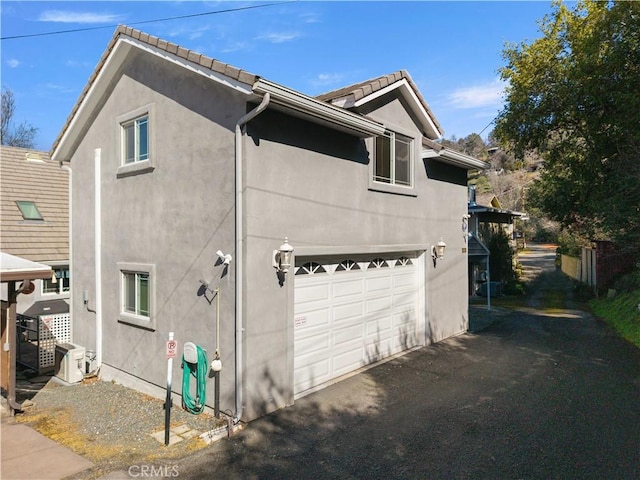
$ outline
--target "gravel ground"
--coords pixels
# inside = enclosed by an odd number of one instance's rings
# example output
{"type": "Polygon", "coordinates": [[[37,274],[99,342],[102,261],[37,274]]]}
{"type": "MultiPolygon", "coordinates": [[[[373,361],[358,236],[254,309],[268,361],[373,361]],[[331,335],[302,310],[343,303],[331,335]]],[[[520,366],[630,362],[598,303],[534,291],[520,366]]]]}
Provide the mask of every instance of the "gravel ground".
{"type": "MultiPolygon", "coordinates": [[[[143,394],[118,384],[95,379],[72,385],[62,385],[52,377],[35,395],[29,394],[34,406],[26,407],[24,413],[16,417],[17,421],[28,424],[43,434],[66,446],[93,462],[96,466],[91,472],[83,472],[78,478],[86,479],[97,478],[106,472],[141,462],[169,460],[182,457],[207,445],[198,435],[226,424],[224,420],[216,419],[212,412],[206,411],[199,415],[190,414],[174,403],[171,412],[171,425],[174,430],[183,431],[184,439],[168,446],[164,445],[165,412],[163,408],[164,401],[143,394]],[[159,441],[150,435],[160,431],[159,441]]],[[[42,384],[44,377],[38,377],[34,385],[42,384]]]]}

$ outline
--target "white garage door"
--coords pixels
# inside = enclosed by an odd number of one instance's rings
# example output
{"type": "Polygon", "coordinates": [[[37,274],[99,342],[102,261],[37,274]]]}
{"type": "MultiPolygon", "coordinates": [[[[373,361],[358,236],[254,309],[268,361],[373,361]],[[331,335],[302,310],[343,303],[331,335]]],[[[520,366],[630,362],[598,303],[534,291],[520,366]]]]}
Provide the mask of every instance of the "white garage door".
{"type": "Polygon", "coordinates": [[[415,255],[397,255],[353,256],[340,260],[322,259],[302,259],[295,269],[294,362],[294,389],[297,394],[364,366],[417,345],[418,341],[418,329],[417,320],[422,292],[420,275],[422,271],[415,255]]]}

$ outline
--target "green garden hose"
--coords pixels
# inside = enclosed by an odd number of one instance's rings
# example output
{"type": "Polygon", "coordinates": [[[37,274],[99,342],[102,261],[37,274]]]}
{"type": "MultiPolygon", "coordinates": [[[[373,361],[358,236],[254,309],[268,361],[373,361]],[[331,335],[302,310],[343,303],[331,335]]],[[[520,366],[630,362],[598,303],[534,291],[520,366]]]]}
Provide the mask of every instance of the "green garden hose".
{"type": "Polygon", "coordinates": [[[194,414],[200,414],[204,410],[206,399],[206,380],[209,368],[205,350],[199,346],[196,346],[197,352],[197,363],[193,364],[184,360],[184,354],[182,358],[183,377],[182,388],[182,405],[184,409],[194,414]],[[192,375],[196,380],[196,399],[192,397],[190,389],[190,381],[192,375]]]}

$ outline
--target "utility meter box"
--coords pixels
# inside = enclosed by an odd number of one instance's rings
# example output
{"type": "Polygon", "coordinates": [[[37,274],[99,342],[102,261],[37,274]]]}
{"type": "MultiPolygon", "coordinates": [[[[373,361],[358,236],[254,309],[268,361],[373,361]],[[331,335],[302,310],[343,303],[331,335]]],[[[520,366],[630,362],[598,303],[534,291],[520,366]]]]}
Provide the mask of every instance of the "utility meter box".
{"type": "Polygon", "coordinates": [[[55,368],[56,376],[67,383],[77,383],[83,380],[85,368],[85,348],[68,343],[56,345],[55,360],[55,368]]]}

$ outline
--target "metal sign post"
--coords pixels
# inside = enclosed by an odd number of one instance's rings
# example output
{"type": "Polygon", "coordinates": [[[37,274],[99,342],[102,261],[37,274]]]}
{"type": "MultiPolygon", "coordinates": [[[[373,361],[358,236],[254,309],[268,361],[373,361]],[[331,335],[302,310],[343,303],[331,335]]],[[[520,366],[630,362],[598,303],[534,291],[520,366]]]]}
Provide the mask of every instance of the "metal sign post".
{"type": "Polygon", "coordinates": [[[176,356],[177,348],[177,343],[174,339],[174,332],[169,332],[169,339],[166,345],[167,369],[167,391],[165,403],[165,445],[169,445],[170,429],[170,411],[172,402],[171,397],[172,373],[172,366],[173,360],[176,356]]]}

